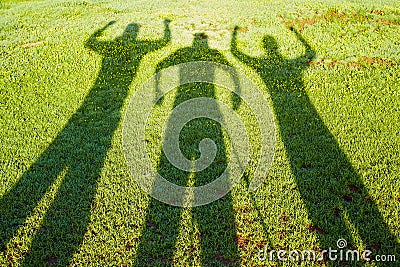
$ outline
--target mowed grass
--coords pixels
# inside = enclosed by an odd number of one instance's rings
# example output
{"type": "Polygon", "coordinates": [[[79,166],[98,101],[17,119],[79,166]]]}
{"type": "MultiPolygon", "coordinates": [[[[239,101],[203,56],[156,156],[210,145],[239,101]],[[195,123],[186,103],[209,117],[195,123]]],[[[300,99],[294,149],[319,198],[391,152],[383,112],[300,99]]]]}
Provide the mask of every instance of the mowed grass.
{"type": "MultiPolygon", "coordinates": [[[[6,1],[0,2],[0,144],[0,266],[86,266],[364,266],[398,266],[400,259],[400,84],[400,7],[397,1],[228,1],[224,3],[176,1],[170,2],[144,1],[6,1]],[[264,183],[255,193],[249,193],[247,187],[257,164],[257,156],[260,150],[259,133],[249,107],[243,102],[237,109],[250,132],[251,148],[250,163],[240,184],[223,198],[209,205],[193,208],[172,207],[151,198],[133,181],[125,162],[121,141],[123,118],[131,97],[145,80],[164,67],[193,60],[208,60],[231,65],[247,75],[256,83],[273,110],[277,129],[276,157],[264,183]],[[396,255],[398,262],[280,261],[276,259],[261,261],[256,256],[261,249],[314,250],[335,249],[338,238],[346,238],[349,248],[361,251],[368,249],[374,254],[396,255]],[[121,41],[126,25],[137,22],[137,40],[121,41]],[[201,32],[207,35],[209,48],[196,49],[192,46],[195,34],[201,32]],[[106,46],[89,42],[96,32],[111,21],[117,21],[97,36],[106,46]],[[170,18],[170,39],[162,37],[168,33],[162,22],[170,18]],[[232,39],[235,26],[239,27],[232,39]]],[[[233,108],[237,104],[226,89],[199,84],[176,89],[156,106],[146,129],[150,157],[160,172],[179,185],[196,185],[208,182],[221,172],[229,161],[231,149],[222,126],[208,120],[191,122],[182,132],[182,151],[190,158],[198,158],[197,144],[203,138],[213,136],[220,150],[210,170],[200,174],[182,173],[171,167],[161,152],[161,124],[165,123],[172,108],[190,97],[204,96],[217,98],[233,108]]]]}

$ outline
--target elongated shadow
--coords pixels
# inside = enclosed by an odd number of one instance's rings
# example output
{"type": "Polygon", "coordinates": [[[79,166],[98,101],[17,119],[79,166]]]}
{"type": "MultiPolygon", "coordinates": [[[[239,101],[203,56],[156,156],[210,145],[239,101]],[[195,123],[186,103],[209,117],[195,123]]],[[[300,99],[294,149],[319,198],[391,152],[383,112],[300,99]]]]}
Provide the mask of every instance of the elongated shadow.
{"type": "MultiPolygon", "coordinates": [[[[239,261],[238,249],[236,239],[236,229],[231,196],[229,193],[220,199],[208,205],[190,208],[173,207],[151,198],[147,214],[144,228],[138,249],[135,266],[171,266],[177,260],[188,265],[221,266],[237,266],[239,261]],[[178,240],[178,237],[183,216],[187,216],[188,212],[192,216],[189,220],[199,232],[190,229],[193,240],[178,240]],[[177,253],[184,253],[177,259],[173,259],[178,248],[184,250],[177,253]],[[195,254],[200,251],[199,255],[195,254]]],[[[212,164],[202,171],[190,173],[179,169],[173,166],[162,151],[158,161],[157,172],[170,181],[181,186],[201,186],[213,181],[223,173],[227,166],[227,154],[222,129],[219,123],[207,118],[198,118],[187,123],[180,133],[179,145],[182,152],[188,159],[197,159],[201,155],[198,148],[200,141],[206,138],[212,139],[217,147],[216,156],[212,164]]],[[[195,35],[192,46],[180,49],[158,64],[157,72],[170,66],[186,62],[203,61],[209,61],[229,65],[219,50],[209,48],[207,36],[203,32],[195,35]]],[[[179,86],[173,104],[173,108],[186,101],[197,97],[216,98],[214,85],[202,83],[192,83],[179,86]]],[[[179,74],[181,83],[184,83],[192,71],[198,74],[201,70],[183,70],[179,74]]],[[[240,104],[239,98],[232,96],[232,106],[237,109],[240,104]]],[[[167,121],[166,127],[176,127],[171,123],[167,121]]],[[[213,70],[208,70],[213,76],[213,70]]],[[[219,110],[218,104],[214,109],[219,110]]],[[[183,224],[183,227],[191,227],[183,224]]]]}
{"type": "MultiPolygon", "coordinates": [[[[291,170],[295,177],[298,189],[308,211],[308,216],[312,223],[308,229],[317,233],[320,243],[321,249],[336,248],[337,239],[344,238],[349,242],[348,247],[354,249],[354,242],[352,232],[358,234],[367,248],[373,251],[373,255],[398,253],[399,249],[398,243],[386,225],[376,205],[367,199],[368,192],[359,176],[353,168],[349,160],[339,146],[335,138],[325,125],[306,93],[303,82],[303,74],[315,54],[311,47],[299,33],[292,29],[295,34],[305,48],[305,54],[295,59],[285,59],[281,54],[277,52],[278,46],[274,38],[270,36],[265,36],[263,42],[268,56],[261,58],[249,56],[238,50],[236,41],[238,28],[236,27],[232,36],[231,51],[240,61],[257,71],[263,80],[271,96],[280,134],[290,161],[291,170]]],[[[340,264],[337,262],[328,262],[329,265],[340,264]]],[[[385,266],[391,265],[387,261],[385,266]]],[[[356,264],[364,264],[360,262],[356,264]]]]}
{"type": "Polygon", "coordinates": [[[135,76],[137,68],[144,55],[166,45],[170,39],[169,21],[165,21],[164,37],[157,40],[136,40],[140,25],[133,23],[128,25],[122,35],[111,41],[101,41],[97,39],[113,22],[98,30],[87,40],[85,46],[103,56],[102,65],[94,84],[81,106],[51,144],[22,176],[11,190],[2,197],[0,202],[1,212],[1,246],[3,250],[18,229],[23,223],[64,169],[66,173],[40,227],[34,235],[30,251],[26,256],[23,262],[24,266],[42,266],[48,263],[57,263],[62,266],[68,265],[74,253],[79,247],[82,242],[89,220],[92,201],[96,193],[97,183],[107,152],[110,148],[113,135],[121,120],[120,112],[131,83],[135,76]]]}

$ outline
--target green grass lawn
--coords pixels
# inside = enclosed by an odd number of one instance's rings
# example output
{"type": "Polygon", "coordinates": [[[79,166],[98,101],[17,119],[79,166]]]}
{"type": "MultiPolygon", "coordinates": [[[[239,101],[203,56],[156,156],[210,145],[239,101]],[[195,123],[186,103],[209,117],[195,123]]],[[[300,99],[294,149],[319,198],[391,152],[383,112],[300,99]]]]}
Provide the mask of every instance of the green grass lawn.
{"type": "Polygon", "coordinates": [[[328,266],[400,266],[400,5],[398,1],[329,0],[325,1],[167,1],[26,1],[4,0],[0,4],[0,266],[328,266]],[[223,125],[204,118],[191,121],[182,129],[180,148],[187,159],[199,158],[198,143],[205,138],[213,139],[218,149],[215,160],[206,170],[196,173],[182,171],[173,166],[162,152],[162,124],[169,126],[168,117],[172,109],[187,100],[198,96],[218,99],[240,115],[248,131],[250,143],[250,160],[240,183],[228,194],[211,204],[190,208],[174,207],[155,200],[142,191],[130,174],[124,156],[122,142],[123,119],[130,100],[138,88],[158,71],[177,64],[199,60],[216,62],[234,67],[255,82],[273,110],[276,127],[276,152],[272,166],[260,188],[251,194],[247,188],[254,175],[260,152],[260,134],[251,108],[226,89],[202,83],[180,86],[157,102],[147,124],[146,139],[149,156],[160,174],[179,185],[204,185],[222,173],[230,161],[232,150],[223,125]],[[337,239],[347,239],[347,248],[360,251],[371,250],[374,255],[395,255],[397,262],[329,261],[297,261],[261,260],[256,256],[260,250],[314,250],[337,249],[337,239]],[[162,22],[166,19],[172,20],[167,26],[162,22]]]}

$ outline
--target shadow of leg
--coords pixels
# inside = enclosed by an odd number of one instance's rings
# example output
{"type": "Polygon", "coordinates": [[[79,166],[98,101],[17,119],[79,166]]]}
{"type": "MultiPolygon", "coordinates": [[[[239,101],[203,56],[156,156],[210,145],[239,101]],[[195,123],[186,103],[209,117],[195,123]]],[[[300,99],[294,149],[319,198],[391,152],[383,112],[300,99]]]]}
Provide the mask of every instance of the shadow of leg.
{"type": "Polygon", "coordinates": [[[232,198],[230,193],[221,199],[208,205],[193,208],[193,217],[198,226],[200,234],[201,254],[201,261],[204,266],[240,266],[240,258],[238,246],[237,233],[232,203],[232,198]]]}

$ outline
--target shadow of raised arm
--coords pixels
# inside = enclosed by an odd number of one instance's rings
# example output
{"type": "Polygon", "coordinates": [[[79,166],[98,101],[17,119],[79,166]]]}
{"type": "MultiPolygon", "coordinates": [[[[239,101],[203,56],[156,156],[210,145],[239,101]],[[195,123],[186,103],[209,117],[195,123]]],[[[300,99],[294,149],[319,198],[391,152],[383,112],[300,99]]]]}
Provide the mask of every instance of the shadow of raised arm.
{"type": "Polygon", "coordinates": [[[163,38],[151,41],[150,42],[150,50],[153,51],[157,50],[167,45],[171,40],[171,31],[169,25],[171,21],[172,20],[166,19],[164,21],[164,34],[163,38]]]}
{"type": "Polygon", "coordinates": [[[309,44],[304,38],[297,30],[292,27],[289,27],[290,30],[295,33],[296,36],[303,45],[305,48],[305,52],[303,56],[300,57],[303,58],[307,58],[307,62],[311,62],[315,57],[315,52],[311,47],[309,44]]]}
{"type": "Polygon", "coordinates": [[[165,44],[165,45],[171,41],[171,31],[169,25],[171,21],[172,20],[166,19],[164,21],[164,27],[165,25],[164,32],[164,39],[163,37],[165,44]]]}
{"type": "MultiPolygon", "coordinates": [[[[160,40],[154,41],[154,44],[156,44],[152,47],[156,50],[167,45],[171,40],[171,31],[169,26],[171,21],[170,19],[165,19],[164,22],[164,37],[160,40]]],[[[160,103],[162,103],[162,98],[160,99],[158,98],[162,96],[162,93],[159,88],[160,76],[160,75],[157,69],[156,77],[154,78],[156,79],[155,84],[155,100],[153,101],[157,102],[157,99],[161,100],[160,103]]]]}
{"type": "Polygon", "coordinates": [[[109,46],[110,41],[99,41],[98,39],[107,28],[115,23],[117,21],[110,21],[108,24],[103,27],[92,34],[85,43],[85,47],[97,52],[100,53],[109,46]]]}
{"type": "Polygon", "coordinates": [[[248,65],[256,66],[253,64],[256,63],[257,59],[246,54],[238,50],[237,45],[237,32],[239,28],[238,26],[235,26],[232,36],[231,43],[231,53],[236,57],[242,62],[248,65]]]}

